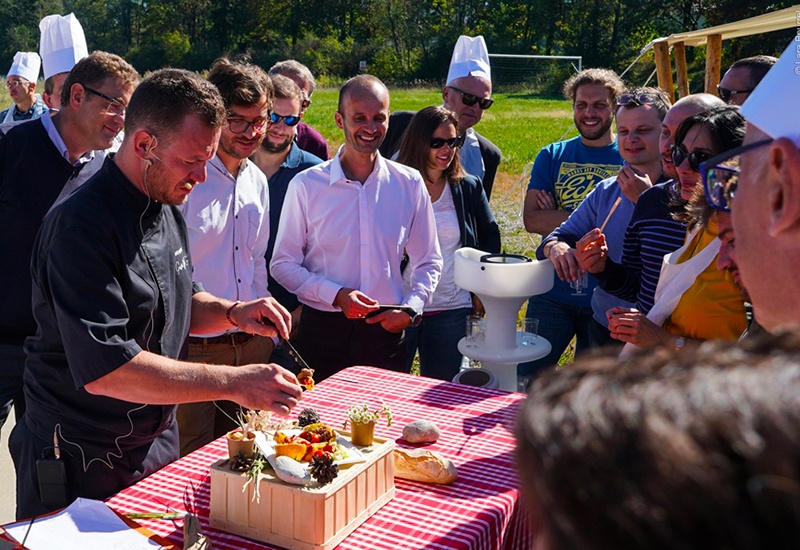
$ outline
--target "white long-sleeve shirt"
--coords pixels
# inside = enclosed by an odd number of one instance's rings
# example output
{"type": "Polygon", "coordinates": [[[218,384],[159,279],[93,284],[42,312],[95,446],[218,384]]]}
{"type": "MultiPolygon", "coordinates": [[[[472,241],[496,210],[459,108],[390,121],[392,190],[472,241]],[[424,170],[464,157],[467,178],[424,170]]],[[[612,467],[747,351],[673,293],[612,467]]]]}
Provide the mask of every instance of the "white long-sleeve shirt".
{"type": "MultiPolygon", "coordinates": [[[[212,295],[231,300],[249,301],[256,298],[269,296],[267,268],[265,258],[269,237],[269,197],[267,180],[262,171],[249,161],[245,161],[236,178],[226,169],[220,158],[216,156],[207,163],[207,180],[193,189],[187,201],[181,207],[187,225],[192,263],[194,268],[193,280],[200,282],[212,295]]],[[[223,333],[191,335],[205,337],[216,336],[223,333]]]]}
{"type": "Polygon", "coordinates": [[[409,305],[419,312],[429,300],[438,282],[442,267],[442,259],[437,239],[435,220],[429,196],[418,171],[377,156],[373,171],[364,184],[346,179],[339,158],[342,149],[334,158],[298,174],[290,183],[281,215],[274,253],[270,267],[272,276],[305,304],[321,311],[339,311],[332,303],[342,287],[357,289],[382,304],[409,305]],[[400,265],[405,250],[415,268],[408,292],[404,294],[400,265]]]}

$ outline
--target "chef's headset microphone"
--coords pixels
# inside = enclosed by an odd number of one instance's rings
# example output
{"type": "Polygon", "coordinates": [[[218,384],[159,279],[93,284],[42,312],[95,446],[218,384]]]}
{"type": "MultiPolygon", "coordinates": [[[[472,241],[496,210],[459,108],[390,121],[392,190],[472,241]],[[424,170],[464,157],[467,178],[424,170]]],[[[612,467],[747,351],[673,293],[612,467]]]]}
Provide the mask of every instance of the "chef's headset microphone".
{"type": "Polygon", "coordinates": [[[146,336],[146,350],[150,351],[150,344],[154,331],[155,320],[154,317],[160,293],[160,288],[152,268],[149,257],[143,245],[145,234],[143,226],[143,219],[151,203],[151,199],[147,182],[147,176],[149,169],[153,163],[153,158],[159,159],[152,151],[157,147],[158,143],[157,137],[153,134],[149,134],[151,139],[145,147],[144,154],[141,160],[145,163],[144,171],[142,177],[147,203],[139,218],[139,228],[141,236],[140,249],[143,255],[156,292],[155,298],[151,309],[149,313],[149,321],[145,328],[144,332],[146,336]]]}

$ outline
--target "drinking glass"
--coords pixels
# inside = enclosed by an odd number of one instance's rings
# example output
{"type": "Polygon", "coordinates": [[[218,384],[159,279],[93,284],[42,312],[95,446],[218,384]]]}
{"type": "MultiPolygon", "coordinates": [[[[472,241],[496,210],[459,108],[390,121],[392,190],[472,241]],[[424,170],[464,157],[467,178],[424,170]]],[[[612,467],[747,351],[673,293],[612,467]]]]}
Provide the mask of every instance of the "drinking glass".
{"type": "Polygon", "coordinates": [[[588,288],[588,273],[584,271],[579,278],[569,284],[573,290],[572,295],[575,296],[582,296],[586,295],[584,289],[588,288]]]}
{"type": "Polygon", "coordinates": [[[525,346],[530,346],[534,345],[538,335],[539,319],[529,317],[523,319],[523,333],[521,345],[525,346]]]}

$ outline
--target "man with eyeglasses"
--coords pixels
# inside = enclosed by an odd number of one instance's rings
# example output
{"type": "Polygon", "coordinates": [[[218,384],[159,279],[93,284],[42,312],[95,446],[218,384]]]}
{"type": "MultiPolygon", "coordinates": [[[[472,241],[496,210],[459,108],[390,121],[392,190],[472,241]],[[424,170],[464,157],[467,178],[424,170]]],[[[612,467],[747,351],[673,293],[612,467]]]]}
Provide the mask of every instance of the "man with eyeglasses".
{"type": "Polygon", "coordinates": [[[741,106],[772,67],[777,62],[777,58],[766,55],[759,55],[746,58],[735,61],[726,72],[717,87],[719,97],[727,104],[741,106]]]}
{"type": "MultiPolygon", "coordinates": [[[[486,45],[483,36],[471,37],[461,35],[458,40],[453,52],[445,86],[442,91],[443,107],[458,114],[458,132],[465,137],[465,142],[460,151],[461,164],[466,172],[479,178],[482,182],[487,199],[490,199],[496,173],[502,158],[501,152],[497,146],[473,129],[480,121],[484,111],[490,108],[494,101],[491,97],[492,87],[490,65],[486,45]]],[[[393,158],[399,148],[402,136],[415,113],[411,111],[397,111],[390,116],[388,132],[380,150],[382,155],[387,158],[393,158]]]]}
{"type": "MultiPolygon", "coordinates": [[[[274,107],[271,117],[271,124],[261,145],[253,154],[251,159],[265,174],[269,182],[270,218],[270,227],[269,242],[266,254],[267,266],[271,262],[284,201],[290,182],[295,175],[310,167],[322,163],[322,159],[302,149],[295,139],[297,130],[303,115],[303,92],[294,81],[280,74],[271,75],[274,92],[274,107]]],[[[272,296],[292,314],[294,327],[298,324],[302,306],[296,296],[287,290],[269,274],[269,290],[272,296]]],[[[272,360],[286,366],[294,367],[295,363],[282,346],[278,345],[274,350],[272,360]]]]}
{"type": "MultiPolygon", "coordinates": [[[[268,290],[267,264],[265,258],[270,235],[269,216],[270,205],[267,178],[249,158],[260,146],[268,130],[273,100],[273,85],[265,71],[253,64],[220,58],[213,64],[207,80],[217,87],[227,110],[227,119],[222,128],[217,154],[207,163],[207,178],[204,184],[198,187],[181,207],[187,227],[195,281],[202,283],[205,289],[215,295],[236,302],[263,298],[280,308],[268,290]]],[[[233,365],[237,366],[265,362],[274,348],[272,339],[243,332],[238,327],[230,326],[222,330],[192,331],[189,338],[189,360],[202,363],[233,365]]],[[[239,405],[228,401],[183,404],[178,407],[178,420],[182,455],[192,452],[234,428],[239,405]]]]}
{"type": "Polygon", "coordinates": [[[37,119],[49,110],[35,90],[41,65],[41,60],[38,54],[34,52],[17,52],[6,77],[6,85],[10,97],[13,103],[10,107],[0,112],[0,124],[5,124],[37,119]]]}
{"type": "Polygon", "coordinates": [[[759,323],[770,332],[796,328],[800,323],[800,285],[796,284],[800,264],[800,145],[800,113],[796,105],[800,84],[796,62],[796,42],[792,41],[740,110],[747,123],[746,135],[742,146],[707,161],[700,169],[711,204],[732,210],[732,227],[735,235],[736,258],[743,284],[747,289],[759,323]]]}
{"type": "Polygon", "coordinates": [[[24,410],[22,391],[22,376],[25,360],[23,345],[26,338],[35,334],[36,326],[31,308],[31,256],[35,238],[46,213],[68,196],[102,166],[105,152],[123,127],[125,108],[140,78],[134,68],[118,56],[103,52],[95,52],[77,64],[66,80],[62,94],[62,109],[45,115],[34,121],[16,126],[0,137],[0,237],[0,255],[3,259],[3,267],[0,271],[0,286],[3,290],[0,324],[0,425],[4,423],[14,402],[18,420],[24,410]]]}
{"type": "MultiPolygon", "coordinates": [[[[312,97],[316,84],[313,74],[304,64],[292,59],[277,62],[269,71],[269,76],[281,75],[289,78],[297,84],[301,90],[303,95],[301,109],[301,113],[305,113],[312,102],[312,97]]],[[[316,129],[301,120],[297,126],[295,140],[300,148],[326,161],[329,157],[329,149],[327,141],[316,129]]]]}
{"type": "Polygon", "coordinates": [[[389,115],[389,91],[379,79],[371,75],[360,75],[347,81],[340,91],[335,121],[344,134],[345,141],[334,158],[301,172],[290,182],[282,212],[270,270],[274,278],[303,303],[295,346],[315,372],[315,379],[322,380],[349,366],[368,365],[399,371],[406,371],[406,348],[402,333],[407,327],[421,319],[422,310],[439,281],[442,263],[431,200],[418,170],[384,159],[378,151],[385,134],[389,115]],[[404,252],[414,268],[408,291],[404,290],[401,268],[404,252]]]}

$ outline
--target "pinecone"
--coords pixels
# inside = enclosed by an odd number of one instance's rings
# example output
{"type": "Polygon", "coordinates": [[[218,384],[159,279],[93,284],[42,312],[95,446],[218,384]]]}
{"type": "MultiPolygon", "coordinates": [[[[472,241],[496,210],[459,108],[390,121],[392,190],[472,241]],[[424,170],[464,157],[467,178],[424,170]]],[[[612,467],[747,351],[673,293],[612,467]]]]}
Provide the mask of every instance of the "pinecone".
{"type": "Polygon", "coordinates": [[[252,466],[255,457],[246,457],[244,454],[240,453],[237,456],[230,459],[230,466],[231,470],[241,472],[245,472],[249,470],[252,466]]]}
{"type": "Polygon", "coordinates": [[[304,427],[308,425],[320,422],[320,418],[318,413],[315,409],[311,408],[304,408],[298,416],[298,424],[300,427],[304,427]]]}
{"type": "Polygon", "coordinates": [[[321,485],[325,485],[332,482],[338,475],[338,466],[334,464],[332,455],[328,453],[323,453],[323,454],[312,457],[312,462],[309,468],[310,475],[321,485]]]}

